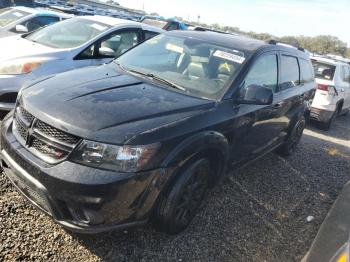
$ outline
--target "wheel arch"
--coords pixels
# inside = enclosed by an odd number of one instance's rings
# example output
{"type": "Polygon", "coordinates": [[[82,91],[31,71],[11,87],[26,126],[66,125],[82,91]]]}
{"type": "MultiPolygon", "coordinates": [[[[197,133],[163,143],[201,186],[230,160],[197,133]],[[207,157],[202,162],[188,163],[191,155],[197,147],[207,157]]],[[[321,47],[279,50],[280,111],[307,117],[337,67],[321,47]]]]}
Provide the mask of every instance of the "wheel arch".
{"type": "Polygon", "coordinates": [[[219,132],[213,131],[206,131],[194,135],[186,139],[178,145],[170,152],[162,163],[162,167],[176,166],[177,171],[175,172],[173,176],[169,179],[167,184],[171,183],[181,172],[189,164],[197,159],[205,157],[210,161],[211,165],[215,169],[215,174],[213,177],[213,181],[215,185],[220,179],[224,173],[225,169],[229,156],[229,143],[225,136],[219,132]]]}

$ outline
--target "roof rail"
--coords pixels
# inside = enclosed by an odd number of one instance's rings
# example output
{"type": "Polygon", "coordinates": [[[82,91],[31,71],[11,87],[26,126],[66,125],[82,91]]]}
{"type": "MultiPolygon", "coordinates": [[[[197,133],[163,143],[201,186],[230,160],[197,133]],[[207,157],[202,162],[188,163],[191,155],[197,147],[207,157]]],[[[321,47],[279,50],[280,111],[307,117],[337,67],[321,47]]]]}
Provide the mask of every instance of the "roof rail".
{"type": "Polygon", "coordinates": [[[289,47],[294,48],[300,51],[305,52],[305,49],[301,47],[297,47],[290,44],[285,43],[277,41],[277,40],[272,39],[270,40],[266,43],[273,45],[280,45],[289,47]]]}

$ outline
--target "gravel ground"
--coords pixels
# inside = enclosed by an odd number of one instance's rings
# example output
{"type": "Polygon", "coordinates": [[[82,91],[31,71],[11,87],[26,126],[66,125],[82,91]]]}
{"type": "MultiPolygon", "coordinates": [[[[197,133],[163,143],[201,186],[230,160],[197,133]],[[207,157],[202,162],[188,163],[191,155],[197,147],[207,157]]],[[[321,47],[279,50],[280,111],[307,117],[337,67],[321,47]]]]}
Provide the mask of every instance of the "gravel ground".
{"type": "Polygon", "coordinates": [[[175,236],[169,236],[156,232],[150,227],[138,228],[122,232],[114,232],[92,236],[73,234],[65,231],[40,212],[35,209],[22,198],[7,181],[2,173],[0,177],[0,261],[168,261],[281,261],[299,261],[307,251],[329,209],[343,186],[350,178],[350,116],[338,118],[333,129],[328,133],[311,126],[307,129],[300,145],[294,155],[285,159],[271,153],[248,167],[235,172],[219,186],[212,190],[205,204],[189,228],[182,234],[175,236]],[[314,220],[309,222],[305,219],[309,216],[313,216],[314,220]]]}

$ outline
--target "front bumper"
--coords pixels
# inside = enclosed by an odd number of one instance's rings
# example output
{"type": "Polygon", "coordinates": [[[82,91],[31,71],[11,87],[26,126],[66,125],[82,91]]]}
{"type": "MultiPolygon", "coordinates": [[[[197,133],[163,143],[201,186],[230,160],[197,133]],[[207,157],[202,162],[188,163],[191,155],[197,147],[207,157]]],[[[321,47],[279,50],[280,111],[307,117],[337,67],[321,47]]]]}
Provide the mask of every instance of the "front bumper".
{"type": "Polygon", "coordinates": [[[33,204],[50,216],[59,224],[73,231],[84,233],[96,233],[143,224],[147,221],[158,196],[164,185],[166,179],[174,169],[160,169],[139,173],[119,173],[91,168],[67,161],[62,162],[56,165],[48,165],[30,153],[27,149],[20,145],[12,134],[12,118],[8,118],[3,123],[1,133],[1,163],[6,175],[20,192],[33,204]]]}

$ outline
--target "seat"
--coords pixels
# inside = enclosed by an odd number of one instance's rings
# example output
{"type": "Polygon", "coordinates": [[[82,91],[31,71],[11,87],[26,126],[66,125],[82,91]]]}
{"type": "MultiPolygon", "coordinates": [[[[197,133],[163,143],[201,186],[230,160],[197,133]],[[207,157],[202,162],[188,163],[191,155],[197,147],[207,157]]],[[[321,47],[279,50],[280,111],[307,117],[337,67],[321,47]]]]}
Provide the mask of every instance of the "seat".
{"type": "Polygon", "coordinates": [[[209,60],[210,52],[209,48],[204,47],[206,48],[197,48],[192,51],[194,52],[190,54],[191,56],[191,60],[189,64],[183,74],[188,76],[190,79],[207,78],[208,76],[208,64],[209,60]]]}

